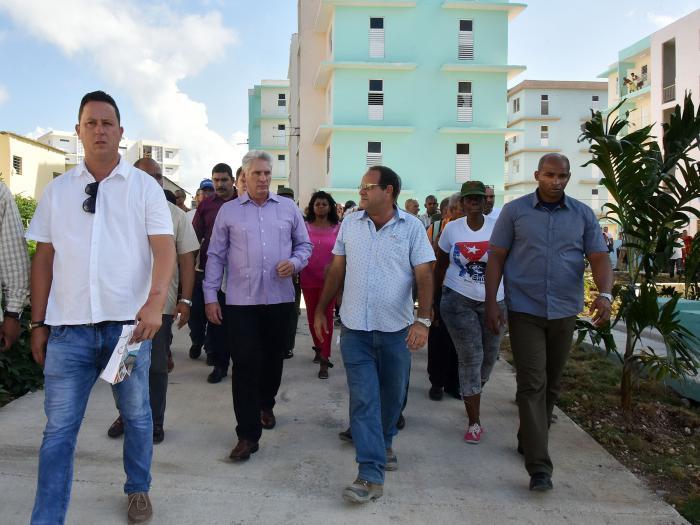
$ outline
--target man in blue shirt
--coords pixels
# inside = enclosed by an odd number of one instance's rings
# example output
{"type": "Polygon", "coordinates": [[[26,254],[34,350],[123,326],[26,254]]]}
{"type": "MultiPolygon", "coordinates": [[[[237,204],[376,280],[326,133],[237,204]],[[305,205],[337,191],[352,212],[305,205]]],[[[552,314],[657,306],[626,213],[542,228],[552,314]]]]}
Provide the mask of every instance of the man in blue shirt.
{"type": "Polygon", "coordinates": [[[404,402],[411,362],[410,351],[415,351],[426,344],[430,323],[433,289],[431,262],[436,258],[419,219],[399,209],[396,204],[400,189],[400,179],[395,172],[385,166],[374,166],[367,171],[359,188],[361,211],[346,216],[340,229],[320,300],[315,313],[314,328],[321,337],[329,335],[324,313],[326,308],[344,281],[344,292],[340,315],[342,321],[341,348],[350,394],[350,420],[359,471],[356,481],[345,489],[343,496],[349,502],[363,503],[382,496],[385,470],[397,470],[398,463],[392,449],[392,441],[397,432],[396,424],[404,402]],[[418,312],[414,319],[412,289],[414,275],[418,289],[418,312]]]}
{"type": "Polygon", "coordinates": [[[506,320],[497,305],[496,294],[502,276],[504,280],[510,338],[516,370],[517,392],[516,399],[519,407],[520,423],[518,451],[524,454],[526,468],[531,477],[530,490],[551,490],[552,462],[548,453],[548,430],[554,406],[558,399],[561,375],[571,346],[576,317],[583,309],[583,289],[584,257],[588,258],[596,285],[599,292],[591,307],[594,325],[602,325],[609,320],[611,310],[613,275],[606,244],[596,217],[591,208],[565,194],[564,190],[570,178],[570,163],[565,156],[553,153],[542,156],[534,175],[539,185],[535,192],[521,197],[504,206],[491,236],[489,258],[486,274],[486,297],[487,323],[495,334],[506,320]]]}

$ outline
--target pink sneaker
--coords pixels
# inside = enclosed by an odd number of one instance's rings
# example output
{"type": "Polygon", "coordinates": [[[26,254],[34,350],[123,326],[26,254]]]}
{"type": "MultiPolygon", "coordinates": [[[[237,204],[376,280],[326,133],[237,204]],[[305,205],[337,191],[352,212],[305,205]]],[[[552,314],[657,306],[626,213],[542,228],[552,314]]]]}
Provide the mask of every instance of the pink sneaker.
{"type": "Polygon", "coordinates": [[[481,426],[477,423],[469,426],[464,436],[464,442],[471,444],[479,444],[483,430],[481,426]]]}

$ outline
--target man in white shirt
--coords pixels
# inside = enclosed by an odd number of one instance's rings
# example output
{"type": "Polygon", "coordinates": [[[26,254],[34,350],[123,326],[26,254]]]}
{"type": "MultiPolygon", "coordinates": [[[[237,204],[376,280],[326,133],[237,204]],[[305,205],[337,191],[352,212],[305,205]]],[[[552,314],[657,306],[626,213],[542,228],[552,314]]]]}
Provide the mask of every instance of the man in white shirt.
{"type": "Polygon", "coordinates": [[[46,427],[40,451],[37,490],[31,525],[64,522],[69,503],[76,441],[91,389],[108,361],[125,325],[136,324],[130,341],[141,344],[130,375],[112,387],[125,423],[124,463],[129,523],[145,523],[153,516],[149,495],[152,452],[152,427],[148,376],[150,361],[151,340],[160,328],[168,290],[175,266],[175,251],[172,222],[163,191],[151,177],[129,165],[119,154],[118,148],[123,132],[118,108],[112,97],[101,91],[85,94],[81,101],[76,131],[85,149],[85,160],[75,168],[56,178],[46,188],[28,230],[27,237],[38,242],[31,273],[32,321],[31,347],[34,359],[44,367],[46,427]]]}
{"type": "Polygon", "coordinates": [[[495,207],[495,191],[493,185],[485,185],[486,193],[484,210],[483,214],[494,220],[498,219],[501,211],[501,207],[495,207]]]}

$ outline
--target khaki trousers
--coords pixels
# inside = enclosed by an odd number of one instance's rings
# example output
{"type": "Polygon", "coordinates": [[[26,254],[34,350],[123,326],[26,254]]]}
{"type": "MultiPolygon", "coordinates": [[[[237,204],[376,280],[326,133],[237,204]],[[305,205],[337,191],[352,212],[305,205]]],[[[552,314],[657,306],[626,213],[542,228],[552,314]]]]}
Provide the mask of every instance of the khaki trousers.
{"type": "Polygon", "coordinates": [[[508,319],[511,345],[516,371],[517,390],[516,399],[519,408],[520,426],[518,434],[519,443],[524,452],[526,469],[530,475],[540,472],[552,474],[553,466],[548,451],[548,436],[549,422],[560,391],[560,380],[572,343],[572,339],[575,326],[576,316],[552,320],[524,313],[508,311],[508,319]]]}

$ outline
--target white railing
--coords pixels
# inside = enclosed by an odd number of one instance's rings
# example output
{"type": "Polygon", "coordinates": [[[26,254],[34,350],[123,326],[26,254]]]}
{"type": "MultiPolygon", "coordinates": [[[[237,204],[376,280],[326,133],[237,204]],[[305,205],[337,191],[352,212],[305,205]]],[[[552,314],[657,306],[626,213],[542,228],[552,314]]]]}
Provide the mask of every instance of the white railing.
{"type": "Polygon", "coordinates": [[[662,95],[662,102],[664,103],[669,102],[675,100],[675,84],[673,84],[663,88],[662,95]]]}

